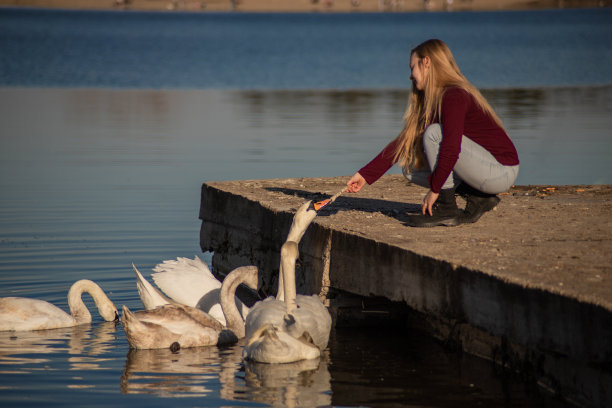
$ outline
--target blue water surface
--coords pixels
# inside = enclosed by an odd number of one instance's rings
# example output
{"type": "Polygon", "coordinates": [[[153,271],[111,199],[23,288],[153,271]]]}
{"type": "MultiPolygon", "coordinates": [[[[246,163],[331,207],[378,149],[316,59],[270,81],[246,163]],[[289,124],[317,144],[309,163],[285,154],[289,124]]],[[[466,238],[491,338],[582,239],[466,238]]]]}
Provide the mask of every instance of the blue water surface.
{"type": "Polygon", "coordinates": [[[492,88],[610,84],[612,77],[612,9],[558,10],[499,12],[429,13],[358,13],[350,14],[184,13],[28,10],[0,8],[0,86],[47,86],[70,87],[262,89],[379,89],[408,87],[410,49],[428,38],[440,38],[448,43],[465,75],[478,86],[492,88]]]}

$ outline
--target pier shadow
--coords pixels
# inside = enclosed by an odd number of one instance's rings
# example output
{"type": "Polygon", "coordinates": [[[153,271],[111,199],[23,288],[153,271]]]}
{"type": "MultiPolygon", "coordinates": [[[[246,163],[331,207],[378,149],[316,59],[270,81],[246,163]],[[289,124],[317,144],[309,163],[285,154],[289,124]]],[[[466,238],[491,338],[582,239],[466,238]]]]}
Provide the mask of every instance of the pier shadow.
{"type": "MultiPolygon", "coordinates": [[[[321,209],[318,213],[318,217],[324,217],[332,215],[344,210],[352,210],[370,213],[379,213],[393,218],[403,223],[405,223],[410,215],[420,214],[421,208],[421,203],[416,203],[402,202],[379,199],[344,196],[339,197],[331,204],[321,209]]],[[[277,192],[315,202],[330,198],[330,194],[316,193],[310,191],[287,188],[275,187],[266,187],[265,190],[273,192],[277,192]]]]}

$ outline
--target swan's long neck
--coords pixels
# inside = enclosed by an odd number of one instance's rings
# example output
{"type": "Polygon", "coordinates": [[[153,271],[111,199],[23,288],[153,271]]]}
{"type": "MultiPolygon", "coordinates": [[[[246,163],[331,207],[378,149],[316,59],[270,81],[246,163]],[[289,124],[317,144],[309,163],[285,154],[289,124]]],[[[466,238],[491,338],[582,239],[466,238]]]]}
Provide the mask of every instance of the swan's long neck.
{"type": "Polygon", "coordinates": [[[284,294],[287,313],[290,314],[297,308],[296,301],[295,265],[297,259],[299,255],[298,244],[292,241],[287,241],[281,249],[281,272],[283,279],[284,294]]]}
{"type": "Polygon", "coordinates": [[[91,314],[85,305],[82,299],[83,292],[89,293],[92,297],[101,315],[105,320],[110,321],[114,320],[118,314],[112,302],[95,282],[88,280],[79,280],[72,285],[68,294],[68,302],[71,314],[78,324],[90,323],[93,320],[91,314]]]}
{"type": "Polygon", "coordinates": [[[258,270],[256,266],[244,266],[235,269],[224,278],[220,293],[220,302],[226,321],[226,327],[230,330],[239,338],[245,337],[245,323],[237,308],[235,298],[235,293],[238,286],[243,282],[252,289],[256,290],[258,282],[258,270]]]}
{"type": "MultiPolygon", "coordinates": [[[[292,222],[290,229],[287,236],[286,243],[293,242],[297,246],[304,234],[307,228],[317,215],[316,211],[309,209],[311,201],[306,201],[297,211],[292,222]]],[[[280,301],[285,301],[286,296],[285,289],[286,286],[284,276],[289,272],[284,272],[283,252],[281,248],[281,260],[279,274],[278,289],[276,299],[280,301]]],[[[295,292],[295,259],[297,259],[298,253],[296,247],[296,254],[295,258],[292,262],[290,274],[293,276],[293,281],[292,285],[294,289],[293,292],[295,292]]]]}
{"type": "Polygon", "coordinates": [[[277,300],[284,302],[285,298],[284,281],[283,274],[284,276],[283,267],[282,257],[281,255],[281,259],[279,271],[278,288],[277,292],[276,299],[277,300]]]}

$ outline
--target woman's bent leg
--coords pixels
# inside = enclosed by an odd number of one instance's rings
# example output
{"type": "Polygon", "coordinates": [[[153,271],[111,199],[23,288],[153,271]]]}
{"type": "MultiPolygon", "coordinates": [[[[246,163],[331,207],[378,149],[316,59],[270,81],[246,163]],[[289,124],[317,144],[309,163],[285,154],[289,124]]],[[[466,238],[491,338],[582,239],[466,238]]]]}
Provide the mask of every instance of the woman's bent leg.
{"type": "Polygon", "coordinates": [[[519,166],[506,166],[499,163],[491,153],[467,137],[463,135],[461,146],[461,152],[458,160],[454,168],[454,172],[456,176],[477,190],[489,194],[498,194],[507,191],[513,184],[518,174],[519,166]]]}
{"type": "Polygon", "coordinates": [[[496,194],[507,191],[515,181],[518,174],[518,166],[505,166],[499,163],[486,149],[464,136],[462,140],[462,151],[454,170],[464,182],[456,191],[466,199],[466,207],[460,219],[462,223],[474,223],[485,213],[495,208],[500,201],[496,194]]]}
{"type": "MultiPolygon", "coordinates": [[[[461,151],[453,170],[441,189],[454,189],[459,186],[458,192],[466,198],[466,208],[461,217],[461,222],[475,222],[486,212],[494,208],[500,200],[495,194],[507,191],[512,186],[518,174],[519,166],[506,166],[499,163],[491,153],[481,146],[467,137],[462,136],[461,151]]],[[[440,124],[433,124],[428,127],[423,136],[423,143],[426,156],[431,169],[435,168],[443,135],[440,124]]]]}
{"type": "MultiPolygon", "coordinates": [[[[423,135],[423,142],[424,152],[430,168],[431,172],[433,172],[437,165],[440,146],[443,137],[442,132],[442,127],[438,124],[433,124],[428,126],[423,135]]],[[[455,188],[461,181],[456,179],[455,173],[453,170],[450,174],[441,189],[448,189],[455,188]]]]}
{"type": "MultiPolygon", "coordinates": [[[[481,146],[467,137],[462,136],[461,151],[454,168],[442,188],[446,189],[455,187],[463,181],[479,191],[490,194],[497,194],[507,191],[515,181],[518,174],[519,166],[506,166],[499,163],[491,153],[481,146]]],[[[442,130],[440,124],[432,124],[427,128],[423,137],[424,150],[431,170],[435,169],[442,139],[442,130]]]]}
{"type": "Polygon", "coordinates": [[[429,170],[423,169],[411,169],[409,173],[404,169],[402,169],[403,174],[406,179],[410,182],[414,184],[418,185],[422,187],[429,188],[429,183],[428,178],[431,173],[429,170]]]}

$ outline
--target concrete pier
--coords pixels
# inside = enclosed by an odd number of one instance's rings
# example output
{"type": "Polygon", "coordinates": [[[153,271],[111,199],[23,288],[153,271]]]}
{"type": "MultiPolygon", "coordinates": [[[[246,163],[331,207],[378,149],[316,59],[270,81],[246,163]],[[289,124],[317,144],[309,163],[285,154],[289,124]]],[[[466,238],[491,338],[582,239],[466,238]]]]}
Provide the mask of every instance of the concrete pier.
{"type": "MultiPolygon", "coordinates": [[[[386,176],[356,194],[344,194],[334,203],[321,211],[302,239],[296,279],[299,293],[318,294],[327,301],[337,324],[369,323],[394,317],[458,348],[519,372],[547,389],[580,406],[612,406],[612,186],[516,186],[503,196],[498,209],[484,215],[477,223],[448,228],[415,229],[404,225],[406,213],[419,211],[425,189],[408,184],[401,176],[386,176]]],[[[260,285],[264,293],[275,294],[280,257],[279,253],[296,209],[306,200],[322,200],[343,189],[347,177],[213,182],[203,184],[200,214],[202,222],[200,241],[202,251],[213,251],[213,269],[221,276],[240,265],[257,265],[260,270],[260,285]]]]}

